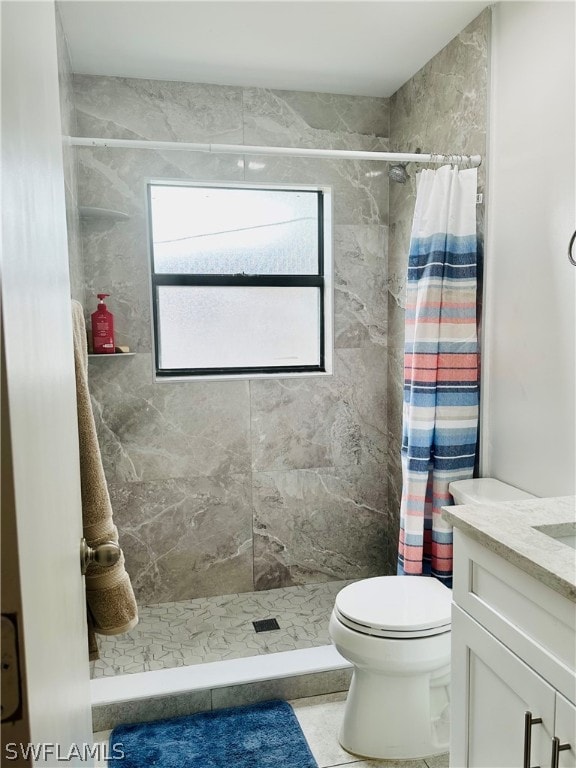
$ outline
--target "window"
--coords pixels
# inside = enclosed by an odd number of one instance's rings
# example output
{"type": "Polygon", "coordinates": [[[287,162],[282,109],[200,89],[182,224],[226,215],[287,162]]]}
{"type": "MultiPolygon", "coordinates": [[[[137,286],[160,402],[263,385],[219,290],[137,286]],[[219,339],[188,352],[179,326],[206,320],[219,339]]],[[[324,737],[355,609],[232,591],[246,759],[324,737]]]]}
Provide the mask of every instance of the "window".
{"type": "Polygon", "coordinates": [[[330,372],[332,328],[330,237],[325,235],[330,219],[329,190],[309,187],[277,188],[196,185],[154,182],[148,185],[151,235],[153,314],[157,377],[249,377],[283,375],[305,375],[330,372]]]}

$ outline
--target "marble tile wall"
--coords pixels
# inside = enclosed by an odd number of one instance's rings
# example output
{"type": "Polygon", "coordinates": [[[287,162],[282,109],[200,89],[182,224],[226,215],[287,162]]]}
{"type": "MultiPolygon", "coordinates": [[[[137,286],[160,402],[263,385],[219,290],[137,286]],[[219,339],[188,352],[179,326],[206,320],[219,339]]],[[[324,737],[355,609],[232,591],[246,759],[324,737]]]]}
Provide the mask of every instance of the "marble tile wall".
{"type": "MultiPolygon", "coordinates": [[[[491,15],[490,9],[486,9],[390,98],[390,138],[392,151],[414,152],[419,147],[423,152],[477,154],[486,158],[488,45],[491,15]]],[[[388,509],[396,511],[392,518],[397,530],[402,481],[400,459],[403,387],[403,367],[405,280],[411,227],[416,191],[415,176],[417,169],[414,165],[408,165],[409,181],[405,184],[390,183],[390,208],[388,294],[387,440],[388,492],[388,509]]],[[[480,204],[477,208],[479,238],[483,239],[484,221],[484,206],[480,204]]],[[[479,192],[485,191],[485,162],[478,172],[479,192]]],[[[391,525],[389,532],[391,540],[398,538],[391,525]]]]}
{"type": "MultiPolygon", "coordinates": [[[[71,291],[72,298],[84,302],[84,279],[81,252],[80,225],[78,210],[76,152],[63,140],[63,148],[65,195],[71,291]]],[[[60,109],[63,137],[74,136],[77,130],[70,56],[58,6],[55,4],[60,105],[60,109]]]]}
{"type": "MultiPolygon", "coordinates": [[[[390,560],[392,518],[387,503],[387,307],[388,183],[384,165],[367,162],[134,150],[78,148],[79,199],[83,205],[122,210],[131,216],[125,221],[94,219],[81,222],[87,313],[93,312],[95,292],[111,292],[110,307],[115,312],[118,342],[128,344],[137,354],[133,358],[91,360],[90,378],[104,461],[121,541],[138,598],[142,604],[383,574],[390,560]],[[329,184],[334,190],[336,368],[332,377],[220,382],[153,382],[145,186],[148,179],[329,184]]],[[[92,136],[317,147],[388,149],[389,117],[388,99],[88,76],[73,77],[79,135],[92,136]]]]}

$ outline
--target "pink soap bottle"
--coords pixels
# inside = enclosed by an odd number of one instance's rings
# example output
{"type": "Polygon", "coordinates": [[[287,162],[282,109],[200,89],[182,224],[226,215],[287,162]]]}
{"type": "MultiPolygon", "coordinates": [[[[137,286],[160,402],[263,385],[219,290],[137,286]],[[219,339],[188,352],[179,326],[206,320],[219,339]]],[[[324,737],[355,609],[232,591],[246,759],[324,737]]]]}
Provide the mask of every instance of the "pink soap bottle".
{"type": "Polygon", "coordinates": [[[108,310],[104,300],[110,295],[102,293],[97,294],[99,301],[96,311],[91,315],[92,325],[92,332],[93,352],[96,354],[113,354],[115,351],[114,326],[114,318],[112,313],[108,310]]]}

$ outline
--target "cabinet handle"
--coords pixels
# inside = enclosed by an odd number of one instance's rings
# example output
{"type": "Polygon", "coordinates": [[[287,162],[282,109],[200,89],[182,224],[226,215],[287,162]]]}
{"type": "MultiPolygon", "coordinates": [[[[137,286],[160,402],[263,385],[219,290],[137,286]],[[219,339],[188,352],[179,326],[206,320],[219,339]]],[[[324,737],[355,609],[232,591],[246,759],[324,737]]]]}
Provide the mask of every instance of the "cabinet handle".
{"type": "MultiPolygon", "coordinates": [[[[532,768],[531,763],[531,739],[532,725],[542,723],[542,718],[533,718],[531,711],[526,711],[524,717],[524,743],[523,764],[523,768],[532,768]]],[[[538,768],[540,767],[533,767],[538,768]]]]}
{"type": "Polygon", "coordinates": [[[560,739],[557,737],[553,737],[552,742],[552,747],[551,768],[559,768],[559,753],[562,751],[568,750],[571,748],[571,744],[560,744],[560,739]]]}

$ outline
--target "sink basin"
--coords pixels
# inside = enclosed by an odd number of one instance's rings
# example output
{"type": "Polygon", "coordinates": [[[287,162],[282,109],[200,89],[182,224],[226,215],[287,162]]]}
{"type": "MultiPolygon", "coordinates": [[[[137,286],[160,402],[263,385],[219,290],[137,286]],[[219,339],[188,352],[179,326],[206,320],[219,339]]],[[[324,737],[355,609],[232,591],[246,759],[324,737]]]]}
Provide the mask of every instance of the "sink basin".
{"type": "Polygon", "coordinates": [[[556,540],[569,546],[576,549],[576,534],[572,534],[564,536],[553,536],[556,540]]]}
{"type": "Polygon", "coordinates": [[[534,529],[556,540],[557,541],[570,547],[576,550],[576,522],[569,522],[560,524],[552,525],[534,526],[534,529]]]}

